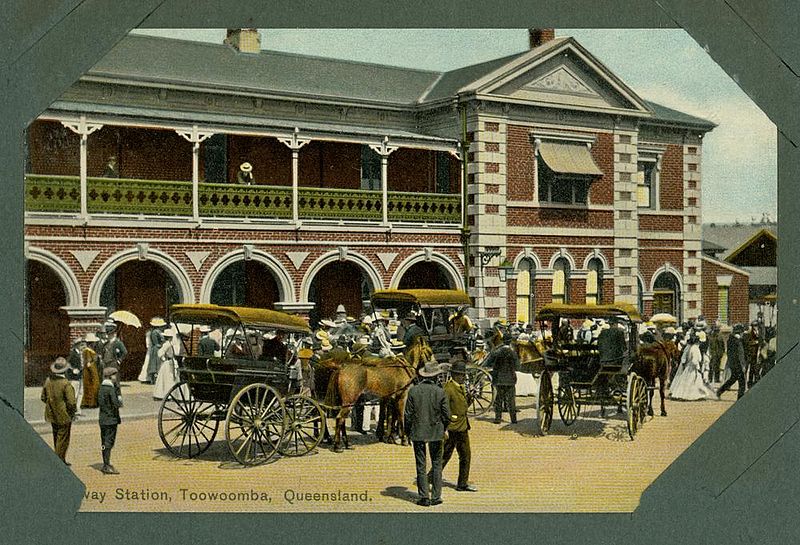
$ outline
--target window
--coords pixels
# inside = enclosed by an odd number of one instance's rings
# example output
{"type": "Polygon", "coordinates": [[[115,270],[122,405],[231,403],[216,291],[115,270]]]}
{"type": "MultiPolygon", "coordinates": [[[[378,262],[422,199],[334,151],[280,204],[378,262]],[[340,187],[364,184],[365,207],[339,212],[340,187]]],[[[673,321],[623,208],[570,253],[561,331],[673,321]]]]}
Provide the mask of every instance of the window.
{"type": "Polygon", "coordinates": [[[381,159],[380,155],[367,145],[362,145],[361,156],[361,189],[366,190],[380,190],[382,177],[381,168],[381,159]]]}
{"type": "Polygon", "coordinates": [[[554,268],[552,290],[552,303],[569,303],[570,297],[570,269],[569,262],[563,257],[555,261],[554,268]]]}
{"type": "Polygon", "coordinates": [[[533,313],[535,312],[533,283],[535,266],[532,260],[525,258],[520,262],[518,270],[516,288],[516,320],[520,322],[533,322],[533,313]]]}
{"type": "Polygon", "coordinates": [[[228,164],[227,155],[227,135],[223,134],[214,134],[204,141],[204,165],[205,181],[212,183],[224,183],[228,181],[228,177],[227,168],[228,164]]]}
{"type": "Polygon", "coordinates": [[[435,158],[436,172],[435,193],[446,194],[450,192],[451,168],[451,161],[449,152],[436,152],[435,158]]]}
{"type": "Polygon", "coordinates": [[[603,271],[602,260],[593,257],[588,264],[588,272],[586,284],[586,303],[594,305],[602,304],[602,277],[603,271]]]}
{"type": "Polygon", "coordinates": [[[537,160],[538,178],[539,182],[538,193],[539,202],[545,203],[562,204],[588,204],[588,191],[590,179],[584,176],[576,175],[560,174],[556,173],[549,168],[540,156],[537,160]]]}
{"type": "Polygon", "coordinates": [[[723,324],[728,324],[729,322],[730,309],[729,302],[729,286],[718,286],[718,311],[719,321],[723,324]]]}
{"type": "Polygon", "coordinates": [[[637,190],[638,204],[640,208],[645,208],[656,209],[656,162],[648,160],[640,160],[638,164],[637,181],[637,190]]]}

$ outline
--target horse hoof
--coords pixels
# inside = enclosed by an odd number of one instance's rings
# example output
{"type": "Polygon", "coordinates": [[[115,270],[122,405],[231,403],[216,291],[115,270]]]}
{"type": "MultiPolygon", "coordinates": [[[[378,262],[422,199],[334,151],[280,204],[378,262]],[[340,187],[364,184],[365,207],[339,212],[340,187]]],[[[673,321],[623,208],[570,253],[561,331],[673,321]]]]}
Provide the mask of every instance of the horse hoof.
{"type": "Polygon", "coordinates": [[[665,417],[667,416],[667,412],[665,411],[661,411],[660,416],[665,417]]]}
{"type": "MultiPolygon", "coordinates": [[[[654,411],[651,409],[649,409],[647,413],[649,417],[650,416],[654,416],[654,411]]],[[[663,414],[662,415],[663,417],[663,414]]]]}

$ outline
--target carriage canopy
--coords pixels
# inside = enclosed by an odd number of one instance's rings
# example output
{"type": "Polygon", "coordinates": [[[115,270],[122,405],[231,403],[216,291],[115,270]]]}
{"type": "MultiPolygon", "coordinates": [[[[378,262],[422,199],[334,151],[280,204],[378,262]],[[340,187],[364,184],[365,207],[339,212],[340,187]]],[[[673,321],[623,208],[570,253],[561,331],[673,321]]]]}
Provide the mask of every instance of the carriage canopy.
{"type": "Polygon", "coordinates": [[[549,304],[540,309],[536,317],[537,320],[553,320],[557,318],[607,318],[613,316],[626,317],[633,322],[641,322],[642,320],[637,308],[633,305],[621,302],[612,304],[602,305],[556,304],[549,304]]]}
{"type": "Polygon", "coordinates": [[[212,324],[234,326],[242,325],[251,327],[266,328],[297,333],[312,333],[308,325],[302,317],[290,315],[283,312],[257,308],[224,306],[209,304],[177,304],[170,307],[170,320],[177,323],[212,324]]]}
{"type": "Polygon", "coordinates": [[[374,306],[381,308],[387,308],[401,304],[418,304],[421,308],[442,307],[458,307],[471,306],[471,300],[466,292],[459,290],[423,289],[415,289],[401,290],[392,289],[388,290],[380,290],[373,293],[371,297],[371,301],[374,306]]]}

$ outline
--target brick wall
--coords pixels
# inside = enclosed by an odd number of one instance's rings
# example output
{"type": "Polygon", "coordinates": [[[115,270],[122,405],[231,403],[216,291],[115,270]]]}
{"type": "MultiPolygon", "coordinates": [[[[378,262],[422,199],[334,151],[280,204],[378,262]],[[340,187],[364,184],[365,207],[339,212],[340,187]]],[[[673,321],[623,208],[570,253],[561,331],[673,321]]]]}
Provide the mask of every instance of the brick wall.
{"type": "Polygon", "coordinates": [[[733,270],[717,264],[712,260],[702,259],[702,313],[709,322],[716,321],[719,317],[718,300],[718,289],[717,276],[733,276],[728,294],[730,311],[729,324],[749,322],[748,294],[749,290],[749,279],[747,275],[733,271],[733,270]]]}
{"type": "Polygon", "coordinates": [[[679,210],[683,210],[683,150],[682,146],[676,145],[669,145],[666,150],[662,158],[660,176],[659,175],[660,209],[679,210]]]}
{"type": "MultiPolygon", "coordinates": [[[[279,186],[292,186],[292,153],[288,147],[274,138],[269,138],[235,135],[229,135],[228,140],[228,180],[232,182],[236,181],[240,165],[244,162],[249,162],[253,167],[254,183],[279,186]]],[[[204,161],[200,160],[201,174],[204,170],[204,161]]],[[[300,150],[301,157],[304,152],[305,147],[300,150]]]]}
{"type": "Polygon", "coordinates": [[[683,232],[683,217],[679,215],[657,215],[647,214],[639,211],[639,227],[640,231],[656,231],[683,232]]]}
{"type": "Polygon", "coordinates": [[[65,175],[79,176],[80,172],[80,137],[60,123],[48,121],[33,121],[28,130],[28,142],[30,161],[30,170],[32,174],[65,175]]]}
{"type": "Polygon", "coordinates": [[[531,201],[536,190],[535,185],[535,162],[534,147],[530,137],[530,127],[509,125],[507,129],[507,199],[513,201],[531,201]]]}
{"type": "Polygon", "coordinates": [[[598,133],[594,144],[591,150],[591,154],[596,164],[604,172],[603,176],[592,183],[589,194],[590,198],[590,203],[610,205],[614,203],[614,141],[613,134],[607,133],[598,133]]]}
{"type": "Polygon", "coordinates": [[[594,210],[565,208],[533,208],[507,207],[507,222],[509,226],[529,226],[582,228],[601,229],[613,229],[614,217],[613,211],[594,210]]]}
{"type": "Polygon", "coordinates": [[[639,271],[646,284],[645,289],[649,291],[650,287],[649,283],[656,270],[668,263],[678,271],[683,271],[683,253],[681,250],[651,249],[640,248],[639,253],[639,271]]]}

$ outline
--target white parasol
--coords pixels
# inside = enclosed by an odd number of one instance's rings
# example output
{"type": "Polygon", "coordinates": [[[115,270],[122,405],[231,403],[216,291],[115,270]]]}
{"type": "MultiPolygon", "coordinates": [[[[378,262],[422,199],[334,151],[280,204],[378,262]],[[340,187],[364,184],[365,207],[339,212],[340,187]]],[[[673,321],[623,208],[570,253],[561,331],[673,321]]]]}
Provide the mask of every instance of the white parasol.
{"type": "Polygon", "coordinates": [[[109,315],[109,319],[128,325],[138,328],[142,327],[141,326],[141,322],[137,316],[132,313],[128,311],[122,310],[117,311],[113,312],[109,315]]]}

